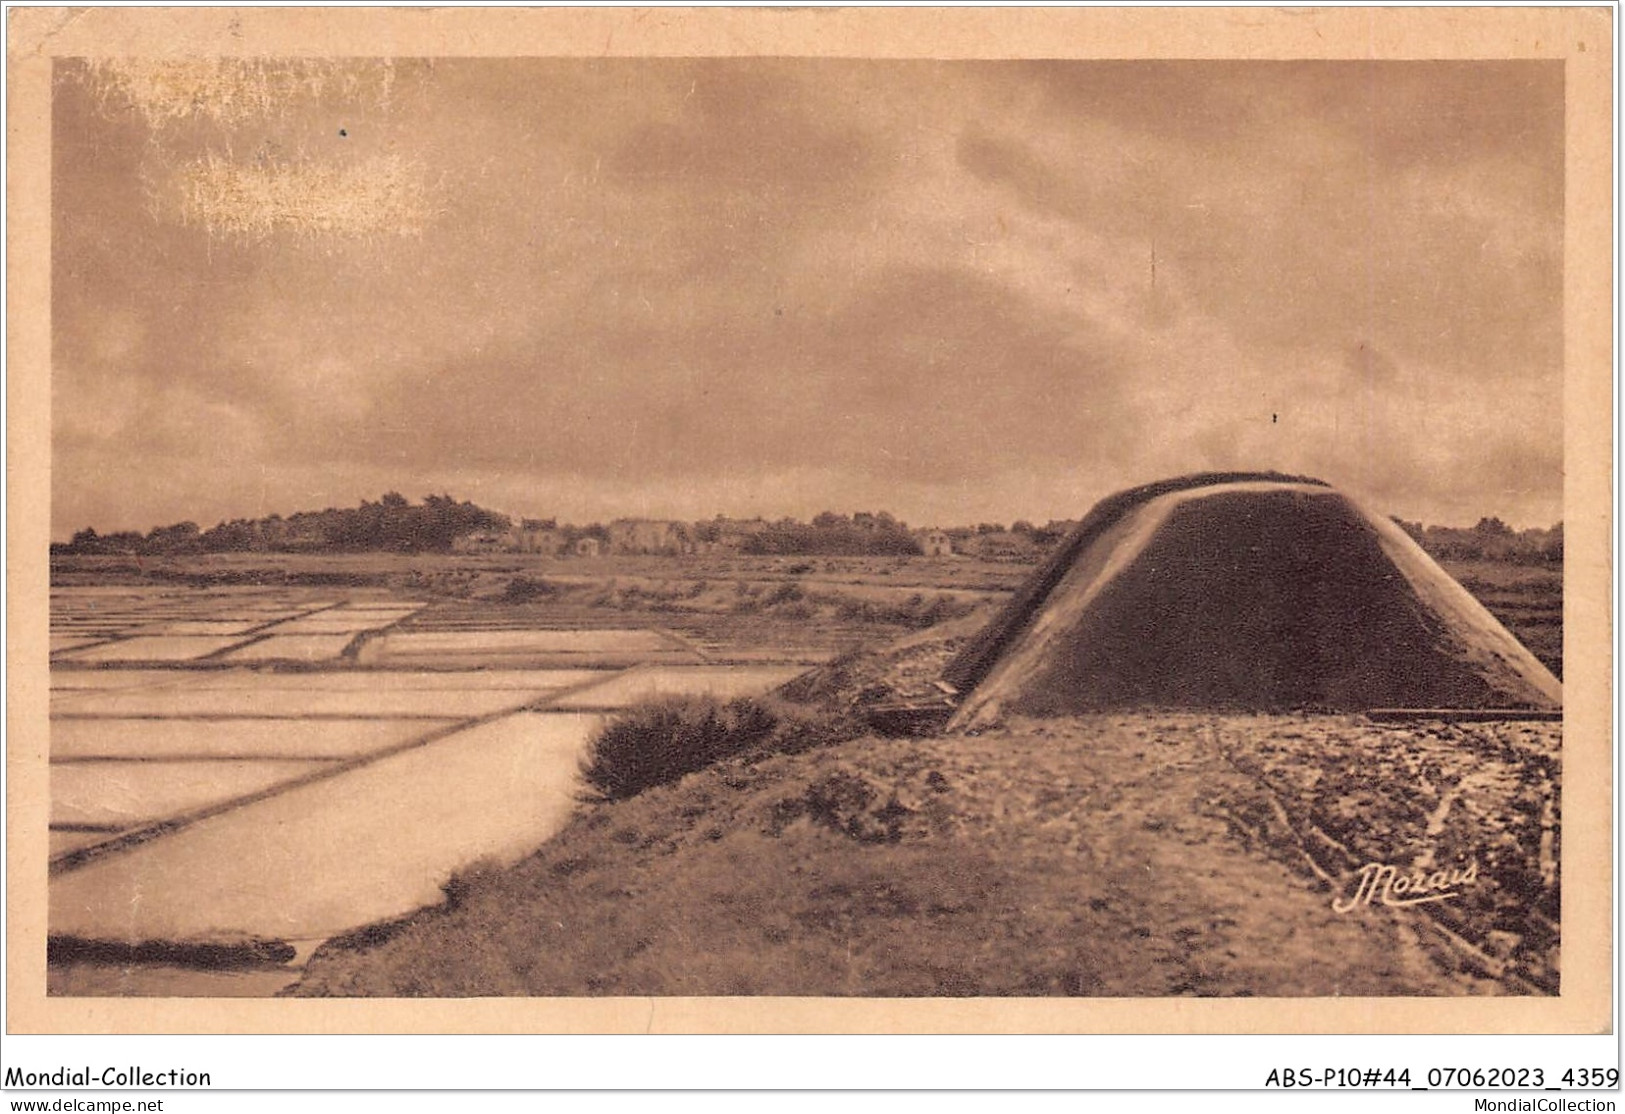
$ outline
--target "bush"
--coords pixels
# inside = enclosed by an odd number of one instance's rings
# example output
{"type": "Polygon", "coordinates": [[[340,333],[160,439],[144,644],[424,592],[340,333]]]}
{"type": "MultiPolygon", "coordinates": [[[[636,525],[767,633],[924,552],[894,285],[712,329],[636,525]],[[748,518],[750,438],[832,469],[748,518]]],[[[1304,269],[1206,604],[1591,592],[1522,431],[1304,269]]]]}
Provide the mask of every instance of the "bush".
{"type": "Polygon", "coordinates": [[[740,753],[766,740],[776,725],[776,717],[761,704],[744,698],[723,704],[711,698],[681,697],[655,701],[636,706],[605,726],[591,743],[583,774],[589,785],[606,799],[623,799],[705,767],[722,758],[740,753]]]}
{"type": "Polygon", "coordinates": [[[555,597],[560,591],[558,586],[544,579],[535,579],[519,575],[509,582],[502,598],[506,603],[522,603],[555,597]]]}
{"type": "Polygon", "coordinates": [[[788,582],[779,584],[765,596],[764,603],[769,606],[781,603],[799,601],[804,597],[804,592],[800,585],[788,582]]]}
{"type": "Polygon", "coordinates": [[[910,629],[924,629],[945,621],[969,614],[976,606],[973,602],[939,594],[928,603],[920,594],[914,594],[904,601],[892,603],[861,599],[850,599],[842,601],[837,608],[837,617],[846,621],[899,626],[910,629]]]}
{"type": "Polygon", "coordinates": [[[591,741],[582,770],[585,781],[599,797],[609,800],[626,799],[652,787],[674,781],[726,758],[752,754],[797,753],[851,739],[862,733],[863,723],[844,713],[808,712],[749,697],[723,702],[714,697],[668,697],[633,706],[605,726],[591,741]]]}

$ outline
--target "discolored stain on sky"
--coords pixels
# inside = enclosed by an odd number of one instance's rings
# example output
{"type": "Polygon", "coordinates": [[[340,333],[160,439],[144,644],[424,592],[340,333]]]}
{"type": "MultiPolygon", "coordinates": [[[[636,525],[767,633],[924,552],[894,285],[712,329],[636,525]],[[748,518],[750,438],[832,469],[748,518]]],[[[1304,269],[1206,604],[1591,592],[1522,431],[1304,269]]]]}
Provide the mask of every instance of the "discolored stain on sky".
{"type": "Polygon", "coordinates": [[[1492,514],[1524,526],[1562,517],[1562,63],[923,62],[814,60],[435,60],[215,63],[197,70],[57,63],[53,113],[53,536],[349,505],[387,490],[452,493],[511,513],[587,520],[626,515],[795,514],[885,508],[915,524],[1080,516],[1095,498],[1132,483],[1208,468],[1281,468],[1343,483],[1403,517],[1458,524],[1492,514]]]}

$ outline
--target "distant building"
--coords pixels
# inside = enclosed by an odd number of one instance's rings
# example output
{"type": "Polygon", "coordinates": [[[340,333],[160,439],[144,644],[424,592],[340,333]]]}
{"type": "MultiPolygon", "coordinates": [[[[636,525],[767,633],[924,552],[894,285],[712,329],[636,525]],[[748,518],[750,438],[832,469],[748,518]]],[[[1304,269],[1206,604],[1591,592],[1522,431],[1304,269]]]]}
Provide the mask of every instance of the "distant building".
{"type": "Polygon", "coordinates": [[[945,531],[940,529],[922,529],[914,532],[914,537],[924,556],[952,556],[954,552],[952,537],[945,531]]]}
{"type": "Polygon", "coordinates": [[[639,519],[618,519],[608,525],[610,552],[617,554],[678,554],[695,552],[695,545],[686,524],[672,521],[639,519]]]}
{"type": "Polygon", "coordinates": [[[1033,534],[999,531],[967,533],[958,540],[958,548],[961,553],[978,559],[1001,561],[1030,561],[1036,558],[1039,548],[1033,534]]]}
{"type": "Polygon", "coordinates": [[[492,553],[508,551],[512,548],[510,533],[503,531],[477,531],[469,534],[460,535],[452,539],[451,547],[453,552],[465,554],[492,553]]]}
{"type": "Polygon", "coordinates": [[[563,532],[554,527],[539,526],[526,523],[511,530],[509,536],[510,548],[517,552],[556,556],[564,549],[566,542],[563,532]]]}
{"type": "Polygon", "coordinates": [[[604,545],[601,539],[595,536],[587,535],[577,539],[572,548],[574,555],[581,557],[594,557],[601,556],[604,551],[604,545]]]}

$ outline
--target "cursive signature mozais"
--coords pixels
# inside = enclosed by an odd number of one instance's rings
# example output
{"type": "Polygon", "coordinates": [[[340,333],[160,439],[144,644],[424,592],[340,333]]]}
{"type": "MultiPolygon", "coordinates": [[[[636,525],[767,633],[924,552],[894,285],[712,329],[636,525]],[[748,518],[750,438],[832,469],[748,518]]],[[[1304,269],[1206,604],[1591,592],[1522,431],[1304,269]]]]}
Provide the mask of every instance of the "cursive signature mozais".
{"type": "Polygon", "coordinates": [[[1375,862],[1368,863],[1358,871],[1358,885],[1352,897],[1333,900],[1334,912],[1343,913],[1375,903],[1388,906],[1409,906],[1440,901],[1456,896],[1461,888],[1477,881],[1477,864],[1475,859],[1464,868],[1427,871],[1413,868],[1410,873],[1403,873],[1394,865],[1375,862]]]}

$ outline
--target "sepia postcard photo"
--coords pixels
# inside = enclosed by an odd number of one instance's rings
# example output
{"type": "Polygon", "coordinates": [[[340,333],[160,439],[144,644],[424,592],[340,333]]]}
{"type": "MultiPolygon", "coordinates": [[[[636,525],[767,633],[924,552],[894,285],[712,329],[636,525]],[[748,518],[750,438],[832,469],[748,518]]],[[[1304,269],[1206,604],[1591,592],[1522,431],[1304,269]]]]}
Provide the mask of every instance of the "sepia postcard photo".
{"type": "Polygon", "coordinates": [[[736,10],[26,9],[10,20],[9,1025],[35,1031],[311,1031],[341,999],[373,999],[366,1028],[437,1031],[446,1001],[480,999],[480,1028],[641,1030],[652,999],[674,1031],[1594,1031],[1607,1024],[1611,987],[1609,10],[1509,9],[736,10]]]}

